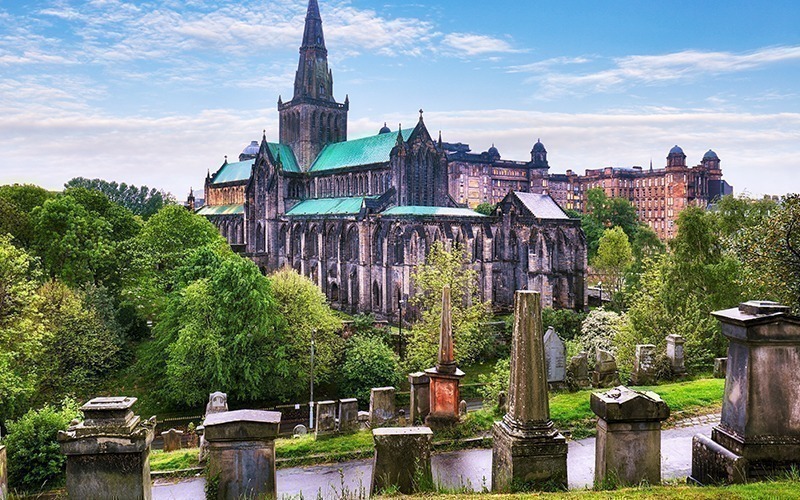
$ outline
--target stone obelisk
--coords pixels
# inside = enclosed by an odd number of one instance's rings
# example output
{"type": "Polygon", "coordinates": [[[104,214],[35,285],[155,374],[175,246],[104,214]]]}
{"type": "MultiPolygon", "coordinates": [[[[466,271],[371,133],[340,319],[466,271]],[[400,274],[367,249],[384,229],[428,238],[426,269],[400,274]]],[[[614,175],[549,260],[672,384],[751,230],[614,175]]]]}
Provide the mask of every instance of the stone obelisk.
{"type": "Polygon", "coordinates": [[[494,423],[493,435],[492,491],[506,491],[567,488],[567,446],[565,438],[556,430],[550,417],[541,312],[540,293],[532,291],[515,291],[515,311],[510,364],[510,380],[507,400],[508,410],[501,421],[494,423]]]}
{"type": "Polygon", "coordinates": [[[442,296],[442,309],[439,346],[436,367],[425,370],[430,380],[430,412],[425,420],[426,424],[433,427],[449,426],[459,420],[459,410],[460,394],[459,387],[461,378],[465,375],[457,366],[454,357],[451,312],[450,290],[449,286],[444,286],[442,296]]]}

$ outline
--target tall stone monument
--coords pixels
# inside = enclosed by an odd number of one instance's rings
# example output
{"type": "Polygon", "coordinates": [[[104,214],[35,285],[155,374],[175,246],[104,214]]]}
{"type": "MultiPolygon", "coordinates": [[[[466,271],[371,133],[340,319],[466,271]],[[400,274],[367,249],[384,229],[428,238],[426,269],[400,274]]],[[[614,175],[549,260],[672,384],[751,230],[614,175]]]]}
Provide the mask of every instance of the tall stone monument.
{"type": "Polygon", "coordinates": [[[91,400],[81,407],[85,421],[70,426],[67,431],[59,431],[58,440],[62,453],[67,456],[66,483],[69,498],[82,499],[148,499],[152,498],[149,460],[150,446],[154,438],[155,418],[143,422],[131,409],[137,399],[132,397],[99,397],[91,400]]]}
{"type": "Polygon", "coordinates": [[[215,491],[207,491],[207,498],[231,500],[243,498],[276,498],[275,448],[274,441],[279,431],[281,412],[254,410],[237,410],[209,414],[204,421],[205,437],[208,447],[208,464],[206,470],[207,484],[214,484],[215,491]]]}
{"type": "Polygon", "coordinates": [[[773,302],[749,301],[734,308],[711,313],[722,323],[722,333],[729,339],[725,388],[720,424],[712,429],[711,438],[698,434],[693,438],[691,480],[700,484],[739,483],[774,476],[800,466],[800,317],[791,315],[788,307],[773,302]]]}
{"type": "Polygon", "coordinates": [[[509,387],[507,403],[508,411],[501,421],[494,423],[493,436],[492,491],[508,491],[521,489],[567,487],[567,446],[565,438],[556,430],[550,417],[547,379],[544,355],[540,294],[534,291],[516,291],[514,323],[512,338],[509,387]]]}
{"type": "Polygon", "coordinates": [[[547,375],[547,379],[550,389],[563,389],[566,384],[566,346],[563,340],[559,336],[551,325],[547,330],[544,336],[544,346],[547,375]]]}
{"type": "Polygon", "coordinates": [[[464,372],[457,368],[454,358],[451,312],[450,291],[449,286],[444,286],[442,297],[442,312],[440,332],[439,347],[436,367],[425,370],[430,380],[430,406],[429,413],[425,420],[426,424],[433,427],[451,425],[459,420],[460,380],[465,376],[464,372]]]}

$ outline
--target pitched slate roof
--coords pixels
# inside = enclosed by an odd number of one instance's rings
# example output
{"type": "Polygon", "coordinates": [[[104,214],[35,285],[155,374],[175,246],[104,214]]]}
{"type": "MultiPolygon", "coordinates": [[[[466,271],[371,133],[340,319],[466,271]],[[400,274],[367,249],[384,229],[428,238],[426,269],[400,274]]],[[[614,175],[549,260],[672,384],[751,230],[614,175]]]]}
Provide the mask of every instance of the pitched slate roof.
{"type": "Polygon", "coordinates": [[[197,214],[205,216],[214,215],[236,215],[244,213],[244,204],[228,204],[230,205],[204,206],[197,211],[197,214]]]}
{"type": "Polygon", "coordinates": [[[377,195],[367,197],[329,198],[312,199],[301,201],[285,214],[289,216],[328,215],[354,215],[359,213],[363,204],[365,199],[376,199],[377,195]]]}
{"type": "Polygon", "coordinates": [[[440,216],[463,217],[487,217],[471,209],[463,208],[440,207],[430,206],[397,206],[381,212],[382,215],[395,216],[403,215],[424,216],[440,216]]]}
{"type": "MultiPolygon", "coordinates": [[[[213,177],[212,184],[219,184],[231,182],[247,181],[250,177],[252,167],[255,161],[254,159],[250,159],[242,161],[229,163],[222,166],[213,177]]],[[[276,160],[280,157],[280,162],[284,171],[291,172],[300,173],[301,171],[291,148],[287,145],[275,143],[267,143],[272,155],[276,160]]]]}
{"type": "MultiPolygon", "coordinates": [[[[309,171],[314,172],[389,162],[390,154],[396,144],[397,134],[391,134],[380,134],[359,139],[336,143],[326,145],[313,163],[309,171]]],[[[414,129],[401,130],[403,140],[407,141],[414,129]]]]}
{"type": "Polygon", "coordinates": [[[550,195],[546,194],[527,193],[515,191],[514,194],[531,213],[536,217],[542,219],[569,219],[568,215],[560,208],[550,195]]]}
{"type": "Polygon", "coordinates": [[[294,154],[292,150],[288,145],[275,143],[268,143],[268,146],[273,157],[277,159],[280,158],[280,162],[284,171],[291,172],[300,173],[301,171],[294,154]]]}

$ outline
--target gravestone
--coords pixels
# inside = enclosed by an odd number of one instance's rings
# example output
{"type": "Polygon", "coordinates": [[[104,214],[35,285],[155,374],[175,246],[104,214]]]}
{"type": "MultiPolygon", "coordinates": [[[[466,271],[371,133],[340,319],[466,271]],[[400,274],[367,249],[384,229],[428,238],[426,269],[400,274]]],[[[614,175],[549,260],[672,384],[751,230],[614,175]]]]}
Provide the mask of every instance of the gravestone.
{"type": "Polygon", "coordinates": [[[227,411],[228,411],[227,394],[222,392],[217,391],[217,392],[210,393],[208,402],[206,408],[206,415],[227,411]]]}
{"type": "Polygon", "coordinates": [[[500,391],[498,394],[498,408],[501,413],[505,414],[507,410],[507,395],[505,391],[500,391]]]}
{"type": "Polygon", "coordinates": [[[375,450],[370,491],[372,495],[376,495],[384,491],[396,488],[401,494],[412,494],[423,488],[433,486],[431,466],[431,443],[433,433],[429,427],[395,427],[372,430],[375,450]]]}
{"type": "Polygon", "coordinates": [[[620,384],[616,360],[614,356],[608,351],[597,348],[596,353],[596,359],[595,370],[593,374],[593,385],[598,388],[606,388],[616,386],[620,384]]]}
{"type": "Polygon", "coordinates": [[[370,411],[358,411],[358,416],[359,430],[364,430],[369,429],[371,425],[370,422],[370,411]]]}
{"type": "Polygon", "coordinates": [[[430,410],[430,378],[423,372],[416,372],[408,375],[410,386],[410,413],[409,417],[412,424],[423,423],[430,410]]]}
{"type": "Polygon", "coordinates": [[[358,402],[356,398],[348,398],[339,401],[339,427],[338,429],[340,433],[350,433],[358,431],[359,427],[358,418],[358,402]]]}
{"type": "Polygon", "coordinates": [[[0,444],[0,500],[6,500],[8,493],[8,485],[7,462],[7,456],[6,447],[0,444]]]}
{"type": "Polygon", "coordinates": [[[645,385],[652,385],[656,380],[656,346],[651,344],[636,345],[633,371],[631,373],[631,383],[638,386],[645,385]]]}
{"type": "Polygon", "coordinates": [[[591,387],[591,379],[589,375],[588,360],[588,356],[586,352],[581,352],[571,358],[567,370],[567,379],[571,389],[583,389],[591,387]]]}
{"type": "Polygon", "coordinates": [[[666,337],[666,355],[670,362],[671,371],[674,376],[681,377],[686,374],[684,355],[684,348],[685,340],[681,335],[675,334],[671,334],[666,337]]]}
{"type": "Polygon", "coordinates": [[[330,400],[325,401],[316,402],[316,413],[315,438],[331,435],[336,433],[336,415],[337,405],[336,401],[330,400]]]}
{"type": "Polygon", "coordinates": [[[714,362],[713,375],[714,378],[726,378],[727,366],[728,357],[724,357],[722,358],[715,358],[714,362]]]}
{"type": "Polygon", "coordinates": [[[132,397],[99,397],[91,400],[81,407],[85,421],[71,424],[67,431],[59,431],[57,439],[62,452],[67,457],[66,472],[66,487],[69,498],[80,499],[116,498],[121,500],[130,499],[150,499],[152,495],[149,461],[150,446],[154,438],[155,418],[143,422],[131,409],[137,399],[132,397]]]}
{"type": "Polygon", "coordinates": [[[547,377],[545,363],[540,294],[534,291],[516,291],[510,365],[510,380],[507,399],[508,410],[501,421],[493,425],[492,491],[544,488],[567,488],[567,446],[565,438],[555,428],[550,418],[547,377]]]}
{"type": "Polygon", "coordinates": [[[551,325],[544,335],[544,347],[547,375],[547,379],[550,389],[560,389],[564,388],[566,379],[566,346],[562,339],[559,337],[551,325]]]}
{"type": "Polygon", "coordinates": [[[606,481],[622,485],[638,485],[644,482],[653,486],[661,484],[661,422],[669,417],[670,411],[665,402],[654,392],[637,392],[620,385],[604,393],[592,393],[591,398],[591,409],[598,417],[595,450],[595,485],[602,486],[606,481]]]}
{"type": "Polygon", "coordinates": [[[308,430],[306,426],[302,424],[297,424],[293,429],[293,436],[297,437],[306,435],[308,432],[308,430]]]}
{"type": "Polygon", "coordinates": [[[253,410],[237,410],[215,413],[207,416],[204,422],[205,438],[208,444],[208,464],[206,470],[207,483],[212,477],[216,483],[216,499],[231,500],[245,498],[276,498],[275,463],[274,441],[279,431],[281,412],[253,410]]]}
{"type": "Polygon", "coordinates": [[[161,433],[163,441],[163,452],[170,452],[178,450],[182,448],[182,440],[183,432],[175,429],[170,429],[161,433]]]}
{"type": "Polygon", "coordinates": [[[460,381],[465,375],[457,366],[454,358],[450,294],[450,286],[444,286],[442,293],[442,309],[440,329],[439,347],[436,366],[425,370],[430,380],[430,406],[429,413],[425,420],[426,425],[434,427],[446,427],[459,421],[460,381]]]}
{"type": "Polygon", "coordinates": [[[691,481],[702,484],[746,482],[780,476],[800,467],[800,359],[800,317],[791,315],[789,307],[766,301],[748,301],[734,308],[711,313],[722,323],[722,333],[728,339],[727,366],[720,424],[712,428],[711,438],[699,434],[693,437],[691,481]]]}
{"type": "Polygon", "coordinates": [[[376,428],[392,421],[395,417],[395,387],[383,387],[381,388],[375,388],[371,389],[370,401],[369,420],[372,427],[376,428]]]}
{"type": "Polygon", "coordinates": [[[467,402],[463,399],[459,404],[459,415],[462,417],[467,415],[467,402]]]}

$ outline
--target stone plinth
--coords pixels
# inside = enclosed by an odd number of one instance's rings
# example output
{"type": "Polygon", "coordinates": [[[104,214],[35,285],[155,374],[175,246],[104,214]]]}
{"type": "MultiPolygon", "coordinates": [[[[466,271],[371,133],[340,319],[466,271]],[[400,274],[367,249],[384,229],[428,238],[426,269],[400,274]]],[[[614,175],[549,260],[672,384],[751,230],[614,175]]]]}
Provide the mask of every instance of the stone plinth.
{"type": "Polygon", "coordinates": [[[442,310],[440,330],[439,348],[436,367],[424,370],[430,380],[430,412],[425,419],[427,425],[437,427],[449,426],[459,421],[460,380],[465,376],[464,372],[457,368],[454,358],[451,318],[450,287],[445,285],[442,295],[442,310]]]}
{"type": "Polygon", "coordinates": [[[496,422],[493,427],[493,436],[492,491],[506,491],[545,488],[567,488],[567,446],[565,438],[554,428],[549,411],[548,388],[544,354],[540,293],[532,291],[516,291],[514,325],[512,337],[509,390],[507,399],[508,411],[500,422],[496,422]]]}
{"type": "Polygon", "coordinates": [[[358,431],[359,427],[358,418],[358,402],[356,398],[348,398],[339,401],[339,425],[338,429],[340,433],[352,433],[358,431]]]}
{"type": "Polygon", "coordinates": [[[325,401],[316,402],[316,413],[315,438],[332,435],[336,433],[336,415],[337,405],[336,401],[330,400],[325,401]]]}
{"type": "Polygon", "coordinates": [[[378,427],[392,421],[395,417],[395,387],[383,387],[381,388],[371,388],[370,401],[369,420],[373,428],[378,427]]]}
{"type": "Polygon", "coordinates": [[[276,497],[275,464],[274,441],[279,431],[281,412],[250,410],[237,410],[211,414],[207,416],[203,424],[205,428],[205,439],[208,445],[208,463],[206,471],[206,481],[216,483],[216,494],[212,491],[206,498],[228,499],[276,497]]]}
{"type": "Polygon", "coordinates": [[[616,360],[612,353],[601,349],[597,349],[596,354],[596,359],[595,370],[593,373],[593,385],[598,388],[606,388],[616,386],[620,384],[619,375],[616,360]]]}
{"type": "Polygon", "coordinates": [[[375,448],[372,477],[370,491],[373,495],[396,486],[399,492],[405,494],[411,494],[423,488],[429,488],[432,484],[431,459],[431,444],[433,433],[429,427],[403,427],[399,428],[384,428],[372,430],[375,448]]]}
{"type": "Polygon", "coordinates": [[[715,358],[714,362],[713,375],[714,378],[726,378],[727,366],[728,357],[724,357],[722,358],[715,358]]]}
{"type": "Polygon", "coordinates": [[[416,372],[408,375],[410,386],[410,413],[409,418],[412,424],[423,423],[430,411],[430,379],[424,372],[416,372]]]}
{"type": "Polygon", "coordinates": [[[7,454],[5,445],[0,445],[0,500],[5,500],[8,495],[8,485],[7,462],[7,454]]]}
{"type": "Polygon", "coordinates": [[[686,374],[684,355],[684,348],[685,340],[681,335],[675,334],[671,334],[666,337],[666,355],[670,362],[671,371],[673,375],[680,377],[686,374]]]}
{"type": "Polygon", "coordinates": [[[595,462],[595,484],[602,485],[606,480],[623,485],[637,485],[643,482],[658,486],[661,482],[661,422],[669,417],[670,411],[665,402],[654,392],[638,392],[620,386],[604,393],[593,393],[591,397],[591,408],[598,417],[595,462]]]}
{"type": "Polygon", "coordinates": [[[589,375],[588,362],[588,357],[586,352],[580,352],[580,353],[572,357],[567,368],[567,380],[571,389],[583,389],[591,387],[591,379],[589,375]]]}
{"type": "Polygon", "coordinates": [[[175,429],[170,429],[161,433],[163,441],[163,452],[170,452],[178,450],[182,448],[182,440],[183,432],[175,429]]]}
{"type": "Polygon", "coordinates": [[[547,374],[547,378],[550,389],[564,389],[566,380],[566,346],[563,340],[557,334],[551,325],[544,335],[544,348],[547,374]]]}
{"type": "Polygon", "coordinates": [[[84,421],[59,432],[58,439],[62,453],[66,455],[66,485],[69,498],[92,499],[151,499],[151,484],[149,462],[150,446],[154,438],[155,418],[143,422],[131,409],[137,398],[129,397],[104,397],[92,399],[81,408],[85,417],[84,421]]]}
{"type": "Polygon", "coordinates": [[[631,375],[631,384],[640,386],[643,385],[651,385],[655,383],[656,379],[656,346],[652,344],[636,345],[635,352],[634,366],[631,375]]]}
{"type": "Polygon", "coordinates": [[[752,301],[741,304],[736,308],[711,313],[722,323],[722,331],[729,341],[725,387],[720,425],[713,427],[710,441],[706,436],[694,436],[691,479],[702,484],[744,482],[778,475],[800,465],[800,317],[790,315],[788,307],[771,302],[752,301]]]}

